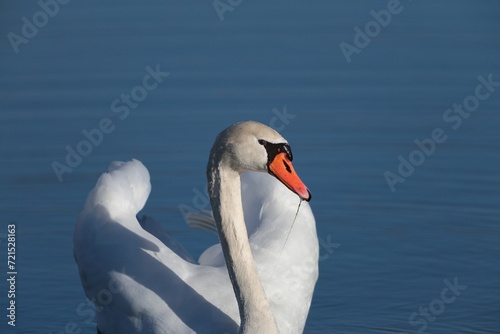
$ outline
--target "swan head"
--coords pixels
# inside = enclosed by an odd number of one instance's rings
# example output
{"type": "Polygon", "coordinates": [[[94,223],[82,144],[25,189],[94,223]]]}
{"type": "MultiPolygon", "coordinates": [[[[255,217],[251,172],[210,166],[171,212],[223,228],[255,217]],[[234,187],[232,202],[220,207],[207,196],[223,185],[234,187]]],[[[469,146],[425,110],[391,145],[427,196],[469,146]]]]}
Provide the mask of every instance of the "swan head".
{"type": "Polygon", "coordinates": [[[218,160],[240,174],[245,171],[251,171],[268,173],[275,177],[303,200],[309,201],[312,198],[310,192],[294,170],[292,163],[293,157],[291,149],[287,141],[275,130],[261,123],[253,121],[247,121],[234,124],[223,131],[218,135],[211,152],[211,161],[218,160]]]}

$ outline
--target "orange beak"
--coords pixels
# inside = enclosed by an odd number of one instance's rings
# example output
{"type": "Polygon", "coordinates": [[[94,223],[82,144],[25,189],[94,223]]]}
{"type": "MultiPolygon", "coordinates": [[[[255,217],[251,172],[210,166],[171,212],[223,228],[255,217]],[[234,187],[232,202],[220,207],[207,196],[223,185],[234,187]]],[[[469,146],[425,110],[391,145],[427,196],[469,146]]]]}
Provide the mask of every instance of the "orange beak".
{"type": "Polygon", "coordinates": [[[293,166],[286,153],[282,152],[277,154],[274,158],[268,165],[269,173],[274,176],[279,180],[292,191],[296,194],[303,200],[310,201],[311,197],[311,194],[305,185],[300,179],[293,167],[293,166]]]}

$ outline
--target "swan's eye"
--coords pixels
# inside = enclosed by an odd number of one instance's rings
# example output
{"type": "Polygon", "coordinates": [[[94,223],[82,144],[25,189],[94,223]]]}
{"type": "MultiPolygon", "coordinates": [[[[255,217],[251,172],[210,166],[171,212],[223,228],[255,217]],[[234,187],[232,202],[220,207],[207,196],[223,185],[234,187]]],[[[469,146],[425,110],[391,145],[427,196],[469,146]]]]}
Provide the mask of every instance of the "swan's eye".
{"type": "Polygon", "coordinates": [[[285,153],[287,157],[290,161],[293,161],[293,157],[292,152],[290,146],[286,143],[271,143],[264,140],[259,140],[258,142],[265,147],[266,150],[268,155],[268,162],[270,163],[274,160],[277,155],[281,153],[285,153]]]}

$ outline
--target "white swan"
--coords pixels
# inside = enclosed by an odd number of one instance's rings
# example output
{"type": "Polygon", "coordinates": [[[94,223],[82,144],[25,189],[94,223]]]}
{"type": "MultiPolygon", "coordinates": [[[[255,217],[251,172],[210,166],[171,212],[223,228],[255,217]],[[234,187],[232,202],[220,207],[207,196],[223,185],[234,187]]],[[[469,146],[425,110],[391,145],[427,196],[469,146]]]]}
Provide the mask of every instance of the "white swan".
{"type": "Polygon", "coordinates": [[[302,203],[292,230],[292,226],[299,202],[310,199],[310,193],[295,172],[291,163],[292,155],[286,140],[271,128],[256,122],[242,122],[228,128],[219,134],[212,148],[207,168],[208,187],[213,211],[221,243],[207,249],[197,265],[184,249],[168,236],[154,220],[147,218],[138,221],[136,215],[143,207],[150,193],[149,172],[137,159],[126,163],[112,163],[109,172],[102,175],[89,195],[75,227],[74,240],[74,254],[86,296],[95,303],[98,330],[103,334],[154,333],[243,333],[248,334],[301,333],[304,327],[318,273],[318,243],[313,215],[307,201],[302,203]]]}

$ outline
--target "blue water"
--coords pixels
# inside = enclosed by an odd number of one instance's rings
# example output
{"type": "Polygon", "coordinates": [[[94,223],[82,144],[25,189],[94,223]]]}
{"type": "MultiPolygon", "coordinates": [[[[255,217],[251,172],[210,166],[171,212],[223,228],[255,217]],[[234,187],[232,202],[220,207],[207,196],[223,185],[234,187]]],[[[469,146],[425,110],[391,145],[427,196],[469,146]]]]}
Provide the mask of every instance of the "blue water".
{"type": "Polygon", "coordinates": [[[62,4],[52,18],[37,15],[41,27],[15,49],[7,37],[10,32],[21,35],[24,15],[31,21],[41,7],[36,1],[5,2],[0,13],[0,254],[1,258],[0,313],[7,313],[7,224],[16,224],[16,328],[6,325],[7,317],[1,314],[1,333],[95,333],[92,313],[86,302],[72,254],[72,229],[87,194],[110,161],[137,158],[144,162],[152,175],[153,191],[144,212],[156,218],[196,256],[217,240],[212,235],[188,230],[178,206],[205,205],[196,194],[204,189],[204,170],[210,145],[218,131],[239,120],[253,119],[280,128],[293,147],[296,168],[311,190],[321,249],[320,273],[305,333],[470,333],[500,333],[500,87],[480,88],[480,94],[489,93],[466,118],[446,110],[474,95],[480,76],[500,82],[500,6],[497,1],[401,1],[387,26],[371,32],[370,42],[351,55],[349,64],[338,45],[343,42],[354,45],[355,25],[362,28],[373,19],[369,11],[386,9],[390,1],[341,2],[324,0],[309,3],[301,1],[243,2],[219,18],[211,2],[195,3],[172,1],[91,1],[62,4]],[[53,162],[65,163],[66,145],[75,150],[84,137],[82,131],[96,129],[105,118],[107,132],[90,153],[59,181],[53,169],[53,162]],[[399,155],[418,164],[403,182],[395,182],[393,193],[383,173],[398,173],[399,155]],[[148,66],[169,73],[153,90],[140,90],[148,66]],[[429,138],[442,128],[432,154],[412,153],[418,148],[414,141],[429,138]],[[132,92],[142,100],[132,108],[119,101],[120,112],[111,108],[112,101],[132,92]],[[455,293],[445,289],[449,284],[460,285],[455,293]]]}

